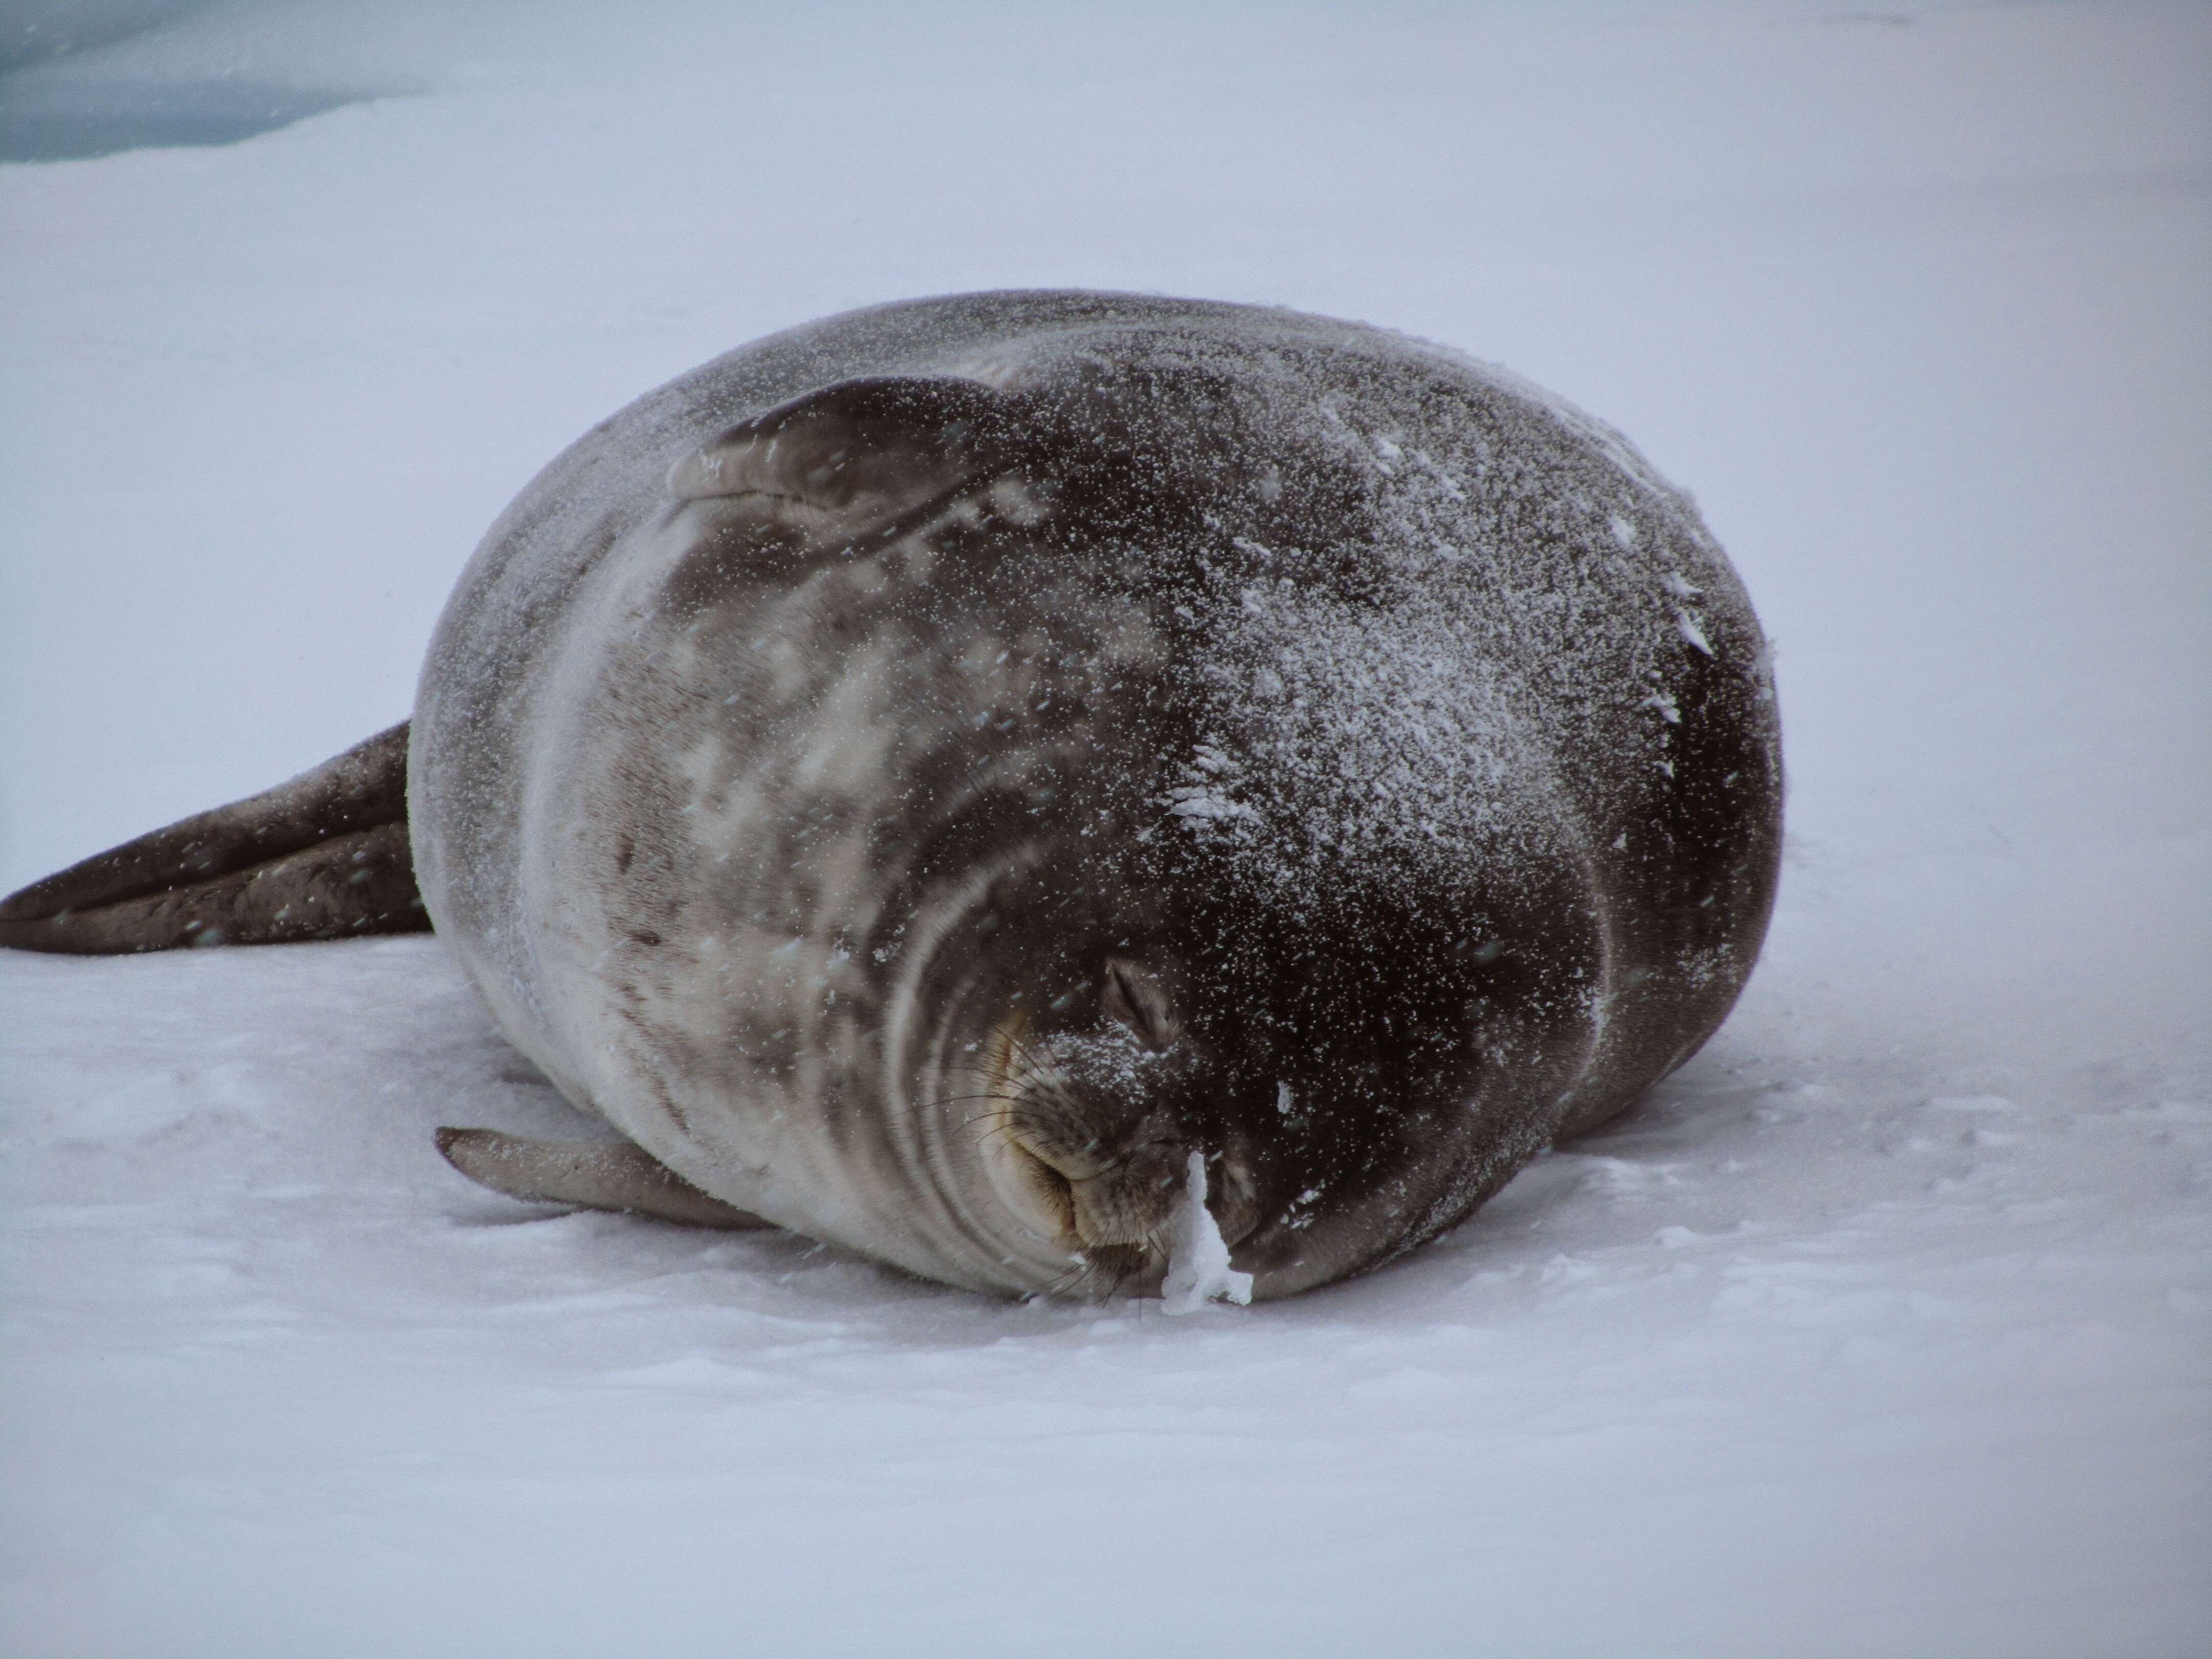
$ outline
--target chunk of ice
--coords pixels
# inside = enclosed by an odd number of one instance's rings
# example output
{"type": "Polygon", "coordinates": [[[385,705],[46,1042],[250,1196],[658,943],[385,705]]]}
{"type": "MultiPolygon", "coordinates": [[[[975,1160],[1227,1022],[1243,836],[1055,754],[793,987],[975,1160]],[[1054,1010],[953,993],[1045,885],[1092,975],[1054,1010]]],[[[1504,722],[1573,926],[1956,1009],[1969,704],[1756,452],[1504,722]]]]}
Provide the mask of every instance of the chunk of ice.
{"type": "Polygon", "coordinates": [[[1175,1241],[1163,1287],[1165,1313],[1180,1316],[1197,1311],[1212,1299],[1224,1299],[1243,1306],[1250,1301],[1253,1276],[1230,1267],[1230,1251],[1206,1203],[1207,1184],[1203,1152],[1194,1151],[1190,1154],[1183,1205],[1176,1218],[1175,1241]]]}

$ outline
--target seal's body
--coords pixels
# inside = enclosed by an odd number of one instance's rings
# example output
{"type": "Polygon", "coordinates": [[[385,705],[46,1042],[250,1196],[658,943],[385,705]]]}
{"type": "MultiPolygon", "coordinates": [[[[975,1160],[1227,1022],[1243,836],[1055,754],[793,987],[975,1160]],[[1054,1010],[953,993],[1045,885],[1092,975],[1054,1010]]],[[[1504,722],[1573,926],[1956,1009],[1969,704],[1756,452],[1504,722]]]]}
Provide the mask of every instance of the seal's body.
{"type": "MultiPolygon", "coordinates": [[[[1370,328],[1271,310],[1090,294],[986,295],[883,307],[828,320],[744,348],[658,391],[581,439],[525,490],[462,578],[434,638],[407,746],[407,825],[422,900],[503,1029],[572,1099],[602,1114],[651,1158],[637,1161],[711,1211],[717,1202],[954,1284],[1014,1291],[1156,1288],[1189,1154],[1216,1172],[1206,1203],[1261,1297],[1281,1295],[1374,1265],[1449,1227],[1548,1141],[1618,1111],[1710,1035],[1754,960],[1772,901],[1781,773],[1765,651],[1747,603],[1689,503],[1611,432],[1497,370],[1370,328]]],[[[608,1202],[511,1156],[516,1189],[608,1202]]]]}

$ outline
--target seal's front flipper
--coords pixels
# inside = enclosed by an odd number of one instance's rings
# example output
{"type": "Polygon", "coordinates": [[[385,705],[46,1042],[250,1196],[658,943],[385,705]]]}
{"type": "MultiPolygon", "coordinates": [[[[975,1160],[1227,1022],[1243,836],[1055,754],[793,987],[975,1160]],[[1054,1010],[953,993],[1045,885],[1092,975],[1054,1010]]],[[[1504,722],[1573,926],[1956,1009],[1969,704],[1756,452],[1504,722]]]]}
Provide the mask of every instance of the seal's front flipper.
{"type": "Polygon", "coordinates": [[[715,1199],[687,1182],[632,1143],[536,1141],[491,1130],[441,1127],[435,1132],[439,1150],[457,1170],[480,1184],[514,1198],[595,1209],[631,1212],[683,1224],[727,1229],[761,1229],[775,1224],[715,1199]]]}
{"type": "Polygon", "coordinates": [[[114,954],[205,945],[278,943],[426,930],[430,926],[416,889],[406,819],[407,724],[404,722],[272,790],[180,821],[50,876],[0,902],[0,946],[76,954],[114,954]]]}

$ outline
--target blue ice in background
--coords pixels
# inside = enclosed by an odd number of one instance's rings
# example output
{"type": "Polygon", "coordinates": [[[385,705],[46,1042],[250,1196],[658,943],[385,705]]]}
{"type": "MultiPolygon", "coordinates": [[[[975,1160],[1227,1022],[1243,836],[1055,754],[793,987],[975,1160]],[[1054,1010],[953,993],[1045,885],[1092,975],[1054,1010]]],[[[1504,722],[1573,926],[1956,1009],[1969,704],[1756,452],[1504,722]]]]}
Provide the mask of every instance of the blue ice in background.
{"type": "Polygon", "coordinates": [[[127,52],[107,51],[216,7],[210,0],[11,0],[0,14],[0,162],[85,159],[149,147],[218,145],[237,142],[357,100],[362,94],[226,76],[185,78],[149,71],[127,52]]]}

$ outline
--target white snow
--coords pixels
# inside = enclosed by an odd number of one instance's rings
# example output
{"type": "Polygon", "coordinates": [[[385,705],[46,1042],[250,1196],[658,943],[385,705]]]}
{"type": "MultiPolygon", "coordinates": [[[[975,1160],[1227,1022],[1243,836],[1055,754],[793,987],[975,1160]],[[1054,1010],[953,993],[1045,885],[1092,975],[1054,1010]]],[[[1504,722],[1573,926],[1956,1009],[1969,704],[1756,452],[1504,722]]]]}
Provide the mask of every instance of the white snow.
{"type": "Polygon", "coordinates": [[[1254,1275],[1231,1268],[1230,1249],[1206,1203],[1208,1189],[1205,1153],[1194,1149],[1188,1156],[1183,1198],[1176,1216],[1175,1237],[1163,1285],[1163,1310],[1172,1316],[1194,1313],[1217,1299],[1246,1306],[1250,1301],[1254,1275]]]}
{"type": "MultiPolygon", "coordinates": [[[[40,71],[378,95],[240,144],[0,169],[0,886],[289,775],[404,714],[428,629],[473,541],[538,465],[633,394],[762,331],[869,301],[984,286],[1079,283],[1267,301],[1389,324],[1507,365],[1617,427],[1698,501],[1778,641],[1792,833],[1775,929],[1751,990],[1717,1040],[1613,1129],[1542,1158],[1456,1233],[1368,1279],[1226,1319],[975,1299],[775,1234],[721,1234],[515,1205],[467,1186],[431,1150],[437,1123],[593,1133],[501,1043],[434,939],[76,962],[0,955],[0,1650],[32,1655],[962,1654],[2166,1655],[2204,1650],[2212,1626],[2212,738],[2210,19],[2195,5],[1462,7],[641,9],[242,0],[40,71]]],[[[1190,785],[1249,806],[1225,769],[1190,785]]]]}

